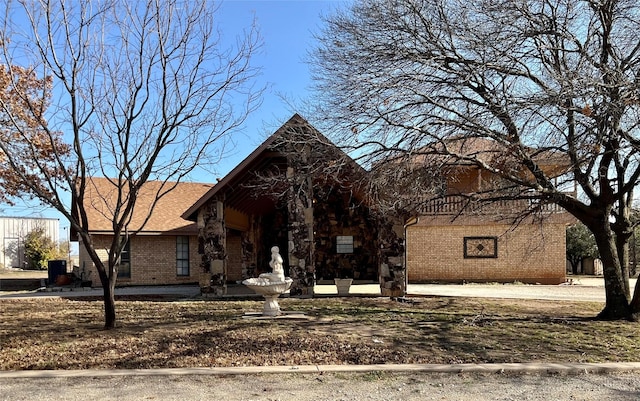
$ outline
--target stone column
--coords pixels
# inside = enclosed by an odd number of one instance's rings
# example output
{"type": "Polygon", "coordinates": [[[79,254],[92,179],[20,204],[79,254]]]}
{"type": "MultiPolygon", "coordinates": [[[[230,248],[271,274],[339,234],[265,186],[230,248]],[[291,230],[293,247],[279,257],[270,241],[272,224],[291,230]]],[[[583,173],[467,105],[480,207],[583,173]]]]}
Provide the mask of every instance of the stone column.
{"type": "Polygon", "coordinates": [[[241,233],[242,271],[242,279],[244,280],[249,278],[256,277],[256,262],[257,264],[256,256],[255,239],[256,221],[257,217],[251,216],[249,231],[241,233]]]}
{"type": "Polygon", "coordinates": [[[198,213],[199,241],[199,251],[202,256],[201,267],[206,277],[208,275],[209,287],[202,287],[205,280],[201,280],[202,291],[218,296],[226,294],[227,266],[226,241],[226,228],[224,218],[224,204],[221,199],[210,201],[201,208],[198,213]]]}
{"type": "Polygon", "coordinates": [[[378,240],[379,246],[378,255],[379,265],[379,279],[382,296],[401,297],[406,294],[406,279],[404,227],[402,223],[398,218],[391,221],[381,217],[378,222],[378,240]]]}
{"type": "Polygon", "coordinates": [[[310,178],[298,175],[294,167],[288,167],[287,172],[287,177],[289,184],[287,199],[288,221],[288,240],[289,274],[293,281],[290,291],[291,295],[313,296],[313,288],[315,284],[315,266],[313,262],[313,191],[310,178]]]}

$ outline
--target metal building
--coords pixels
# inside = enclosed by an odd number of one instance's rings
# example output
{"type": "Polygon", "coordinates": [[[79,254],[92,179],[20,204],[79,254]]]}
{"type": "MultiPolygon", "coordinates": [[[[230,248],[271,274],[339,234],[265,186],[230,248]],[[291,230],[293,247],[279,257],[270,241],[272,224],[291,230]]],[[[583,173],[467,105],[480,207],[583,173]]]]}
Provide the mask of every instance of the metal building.
{"type": "Polygon", "coordinates": [[[26,262],[24,252],[24,240],[26,235],[37,228],[43,228],[46,235],[55,243],[59,243],[59,219],[53,218],[6,217],[0,217],[0,237],[2,240],[0,251],[0,264],[6,268],[25,268],[26,262]]]}

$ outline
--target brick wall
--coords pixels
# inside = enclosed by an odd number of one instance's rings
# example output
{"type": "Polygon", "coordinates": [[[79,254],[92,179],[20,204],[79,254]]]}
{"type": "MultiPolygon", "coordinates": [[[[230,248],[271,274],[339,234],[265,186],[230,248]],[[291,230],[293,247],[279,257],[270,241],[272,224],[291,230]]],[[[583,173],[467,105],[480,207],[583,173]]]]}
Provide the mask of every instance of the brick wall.
{"type": "Polygon", "coordinates": [[[565,224],[522,224],[514,229],[509,225],[484,222],[473,224],[419,224],[407,228],[407,256],[408,278],[410,283],[441,281],[471,281],[482,282],[486,281],[507,282],[518,281],[528,283],[558,284],[565,281],[565,224]],[[497,237],[497,258],[464,258],[464,237],[497,237]]]}
{"type": "Polygon", "coordinates": [[[232,231],[228,230],[226,241],[227,253],[227,281],[242,281],[242,241],[239,232],[232,231]]]}
{"type": "MultiPolygon", "coordinates": [[[[161,285],[191,283],[198,282],[200,271],[199,263],[201,258],[198,252],[197,236],[189,236],[190,260],[189,276],[177,276],[176,263],[176,236],[139,236],[132,238],[130,247],[131,255],[131,278],[117,278],[117,285],[121,286],[130,285],[161,285]]],[[[85,266],[91,273],[90,277],[93,286],[100,286],[99,276],[82,243],[80,243],[80,267],[85,266]]],[[[107,249],[111,242],[111,236],[104,236],[94,235],[93,240],[98,253],[106,264],[107,256],[107,249]]]]}

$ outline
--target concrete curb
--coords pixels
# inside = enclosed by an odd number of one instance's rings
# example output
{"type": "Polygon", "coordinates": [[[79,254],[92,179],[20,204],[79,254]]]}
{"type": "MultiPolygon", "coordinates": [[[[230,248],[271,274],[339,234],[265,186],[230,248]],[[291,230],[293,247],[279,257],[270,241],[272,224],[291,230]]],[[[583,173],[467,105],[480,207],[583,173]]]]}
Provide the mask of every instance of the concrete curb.
{"type": "Polygon", "coordinates": [[[388,365],[384,364],[374,365],[323,365],[277,366],[228,367],[194,368],[129,369],[119,369],[57,370],[0,371],[0,379],[31,378],[105,377],[128,376],[176,376],[199,375],[240,375],[263,374],[287,374],[291,373],[304,374],[384,372],[397,373],[455,374],[467,373],[558,374],[573,375],[594,373],[599,374],[640,371],[640,362],[628,362],[624,363],[521,363],[487,364],[410,364],[388,365]]]}

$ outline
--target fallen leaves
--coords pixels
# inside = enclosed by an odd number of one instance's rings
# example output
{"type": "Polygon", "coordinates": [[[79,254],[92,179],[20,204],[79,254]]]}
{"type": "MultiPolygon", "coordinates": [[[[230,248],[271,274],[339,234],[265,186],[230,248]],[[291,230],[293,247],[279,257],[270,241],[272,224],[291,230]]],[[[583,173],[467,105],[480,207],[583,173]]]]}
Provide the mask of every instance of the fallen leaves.
{"type": "MultiPolygon", "coordinates": [[[[640,330],[636,324],[603,322],[567,315],[577,304],[566,303],[455,299],[422,299],[409,305],[400,304],[384,298],[286,299],[280,301],[283,309],[305,312],[308,319],[251,320],[242,318],[244,312],[261,309],[261,301],[209,301],[165,302],[156,300],[117,301],[118,329],[102,331],[102,306],[99,301],[50,299],[8,300],[0,302],[0,370],[36,369],[133,368],[336,364],[433,363],[516,362],[535,360],[544,361],[570,361],[635,360],[640,347],[640,330]],[[606,347],[597,346],[593,338],[606,339],[606,347]]],[[[597,313],[601,305],[581,304],[586,316],[597,313]]]]}

